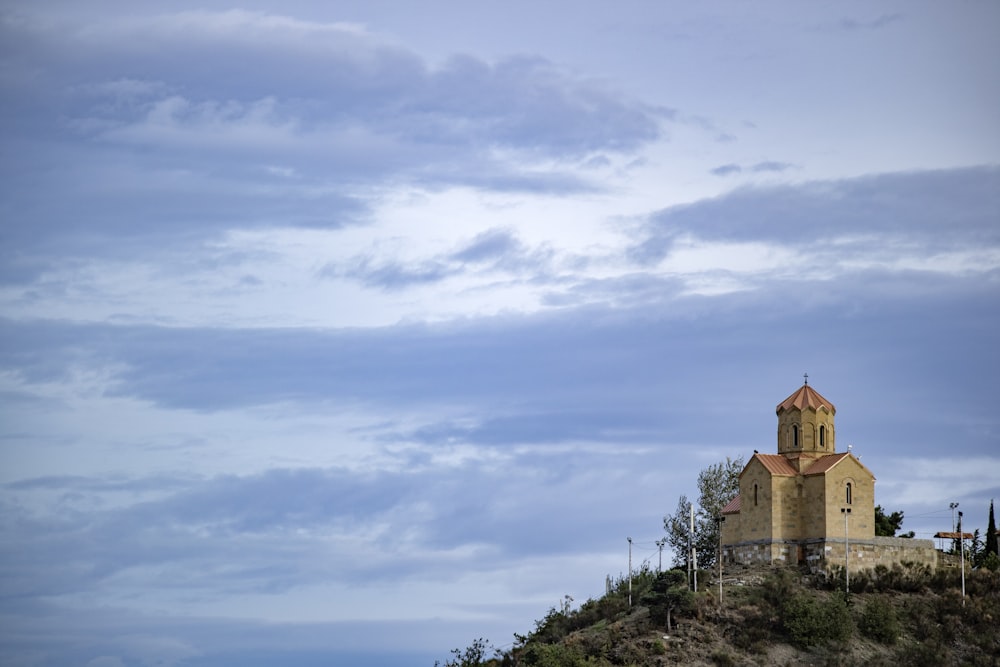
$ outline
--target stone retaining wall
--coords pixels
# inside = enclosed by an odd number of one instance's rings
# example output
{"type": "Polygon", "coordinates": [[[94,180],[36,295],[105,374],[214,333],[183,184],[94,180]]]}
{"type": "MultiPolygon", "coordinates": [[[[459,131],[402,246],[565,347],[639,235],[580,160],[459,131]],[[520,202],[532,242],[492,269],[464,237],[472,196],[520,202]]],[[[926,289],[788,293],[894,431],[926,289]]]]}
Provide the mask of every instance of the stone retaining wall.
{"type": "MultiPolygon", "coordinates": [[[[825,540],[781,541],[763,540],[723,546],[723,562],[748,565],[764,563],[778,565],[790,565],[805,564],[815,570],[845,564],[845,539],[830,538],[825,540]]],[[[934,547],[933,541],[902,538],[876,537],[865,540],[849,541],[850,570],[872,569],[878,565],[891,566],[896,563],[913,562],[925,564],[933,568],[938,566],[938,553],[934,547]]]]}

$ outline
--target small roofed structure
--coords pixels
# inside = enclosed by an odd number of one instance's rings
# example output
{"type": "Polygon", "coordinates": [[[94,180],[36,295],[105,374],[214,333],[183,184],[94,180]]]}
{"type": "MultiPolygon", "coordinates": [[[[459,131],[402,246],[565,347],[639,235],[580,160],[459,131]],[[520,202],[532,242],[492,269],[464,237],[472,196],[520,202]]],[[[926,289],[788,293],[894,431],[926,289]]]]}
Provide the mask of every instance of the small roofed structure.
{"type": "Polygon", "coordinates": [[[974,535],[972,533],[958,532],[939,532],[934,535],[935,538],[948,539],[974,539],[974,535]]]}

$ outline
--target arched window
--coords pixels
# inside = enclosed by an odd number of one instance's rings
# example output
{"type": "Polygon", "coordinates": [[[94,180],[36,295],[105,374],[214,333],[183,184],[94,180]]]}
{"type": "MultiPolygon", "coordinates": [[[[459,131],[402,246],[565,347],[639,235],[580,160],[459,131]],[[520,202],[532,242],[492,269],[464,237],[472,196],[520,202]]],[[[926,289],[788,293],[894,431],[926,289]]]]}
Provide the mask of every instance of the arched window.
{"type": "Polygon", "coordinates": [[[758,503],[758,486],[755,482],[754,487],[754,505],[756,506],[758,503]]]}
{"type": "Polygon", "coordinates": [[[852,504],[852,485],[849,481],[846,485],[846,504],[852,504]]]}
{"type": "Polygon", "coordinates": [[[792,434],[793,432],[793,448],[799,448],[799,430],[797,425],[793,425],[792,434]]]}
{"type": "Polygon", "coordinates": [[[826,445],[825,440],[825,425],[821,425],[819,428],[819,439],[821,448],[825,448],[826,445]]]}

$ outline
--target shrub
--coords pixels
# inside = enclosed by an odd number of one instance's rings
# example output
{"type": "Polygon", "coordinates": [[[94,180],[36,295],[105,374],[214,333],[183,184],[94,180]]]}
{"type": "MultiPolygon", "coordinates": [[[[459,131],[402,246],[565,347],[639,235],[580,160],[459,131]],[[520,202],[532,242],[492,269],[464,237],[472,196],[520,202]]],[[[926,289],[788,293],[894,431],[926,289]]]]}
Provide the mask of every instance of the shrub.
{"type": "Polygon", "coordinates": [[[987,569],[992,572],[997,572],[1000,567],[1000,557],[998,557],[998,554],[990,552],[984,559],[983,562],[983,567],[987,569]]]}
{"type": "Polygon", "coordinates": [[[713,653],[711,657],[712,662],[719,667],[735,667],[736,663],[736,659],[729,653],[723,650],[720,650],[713,653]]]}
{"type": "MultiPolygon", "coordinates": [[[[491,667],[497,664],[496,659],[486,659],[487,652],[497,650],[487,640],[480,638],[473,641],[473,643],[463,651],[457,648],[452,650],[453,658],[445,662],[443,667],[491,667]]],[[[441,667],[441,663],[435,660],[435,667],[441,667]]]]}
{"type": "Polygon", "coordinates": [[[528,644],[522,656],[523,665],[538,667],[582,667],[587,664],[584,656],[579,651],[561,644],[528,644]]]}
{"type": "Polygon", "coordinates": [[[844,642],[852,635],[853,625],[845,597],[834,594],[820,600],[803,593],[797,593],[786,600],[781,608],[781,617],[782,625],[792,642],[801,647],[821,645],[831,642],[844,642]]]}
{"type": "Polygon", "coordinates": [[[862,571],[853,574],[850,578],[850,592],[859,594],[867,592],[872,584],[872,579],[869,571],[862,570],[862,571]]]}
{"type": "Polygon", "coordinates": [[[871,639],[887,644],[894,644],[899,638],[901,631],[901,627],[897,616],[894,607],[881,597],[873,596],[868,599],[864,607],[859,625],[862,633],[871,639]]]}
{"type": "Polygon", "coordinates": [[[779,568],[770,573],[765,580],[764,585],[756,590],[763,602],[773,608],[778,608],[800,587],[795,575],[792,571],[784,568],[779,568]]]}
{"type": "Polygon", "coordinates": [[[909,643],[900,649],[897,655],[898,662],[909,667],[939,667],[950,662],[950,653],[945,645],[937,641],[920,641],[909,643]]]}

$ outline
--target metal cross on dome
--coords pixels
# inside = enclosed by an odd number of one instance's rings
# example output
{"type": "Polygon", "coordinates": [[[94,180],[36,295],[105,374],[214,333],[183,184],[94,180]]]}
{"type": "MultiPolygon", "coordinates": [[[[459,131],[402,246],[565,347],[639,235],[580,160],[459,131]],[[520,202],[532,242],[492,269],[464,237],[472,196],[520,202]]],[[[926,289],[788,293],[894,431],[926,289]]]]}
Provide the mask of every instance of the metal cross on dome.
{"type": "Polygon", "coordinates": [[[804,376],[804,384],[807,385],[808,385],[808,373],[804,373],[803,378],[804,376]]]}

